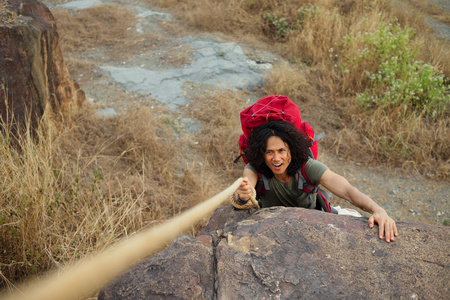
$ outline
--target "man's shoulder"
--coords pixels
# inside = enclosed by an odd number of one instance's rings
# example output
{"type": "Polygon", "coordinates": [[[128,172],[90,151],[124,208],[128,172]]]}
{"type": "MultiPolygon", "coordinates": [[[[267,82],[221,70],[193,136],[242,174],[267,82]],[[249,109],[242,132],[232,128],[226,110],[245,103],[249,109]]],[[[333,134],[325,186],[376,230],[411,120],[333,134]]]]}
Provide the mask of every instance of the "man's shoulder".
{"type": "Polygon", "coordinates": [[[305,168],[310,168],[326,166],[325,164],[319,161],[309,157],[305,163],[305,168]]]}
{"type": "Polygon", "coordinates": [[[258,175],[258,172],[255,167],[253,167],[249,162],[246,166],[245,164],[245,168],[251,170],[254,174],[258,175]]]}
{"type": "Polygon", "coordinates": [[[312,181],[316,183],[319,183],[321,178],[323,174],[328,168],[325,164],[319,161],[309,158],[305,163],[304,167],[304,171],[307,177],[312,181]]]}

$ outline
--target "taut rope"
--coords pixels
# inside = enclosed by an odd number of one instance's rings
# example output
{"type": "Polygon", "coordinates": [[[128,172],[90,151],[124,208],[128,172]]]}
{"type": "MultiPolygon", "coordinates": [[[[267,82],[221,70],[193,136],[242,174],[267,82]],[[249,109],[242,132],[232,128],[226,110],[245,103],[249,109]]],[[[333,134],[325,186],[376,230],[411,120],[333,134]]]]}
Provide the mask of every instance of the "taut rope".
{"type": "Polygon", "coordinates": [[[213,197],[201,203],[187,211],[162,224],[137,234],[129,239],[90,259],[83,259],[74,265],[67,267],[60,272],[54,272],[44,280],[36,280],[22,290],[3,300],[45,300],[78,299],[96,290],[130,267],[145,258],[161,250],[186,230],[219,207],[239,186],[244,179],[240,178],[229,187],[213,197]]]}

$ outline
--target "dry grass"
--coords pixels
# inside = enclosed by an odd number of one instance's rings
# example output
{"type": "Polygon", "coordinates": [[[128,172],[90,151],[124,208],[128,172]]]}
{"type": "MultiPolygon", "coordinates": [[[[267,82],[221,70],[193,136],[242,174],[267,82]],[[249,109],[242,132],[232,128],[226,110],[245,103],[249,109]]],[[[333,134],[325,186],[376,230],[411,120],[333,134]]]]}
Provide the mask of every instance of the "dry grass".
{"type": "Polygon", "coordinates": [[[256,27],[259,22],[257,15],[248,12],[248,8],[252,6],[251,1],[214,1],[204,0],[194,1],[171,0],[167,1],[152,1],[163,7],[175,8],[179,11],[178,15],[189,25],[199,29],[211,31],[234,32],[237,30],[241,31],[257,33],[258,31],[256,27]],[[252,24],[254,26],[246,26],[252,24]],[[211,13],[206,13],[208,11],[211,13]]]}
{"type": "Polygon", "coordinates": [[[407,0],[409,1],[405,1],[405,5],[409,5],[415,8],[420,11],[425,13],[428,15],[435,15],[439,16],[444,15],[446,14],[444,9],[436,5],[433,1],[425,0],[407,0]]]}
{"type": "Polygon", "coordinates": [[[171,67],[178,68],[184,65],[188,64],[192,62],[192,50],[189,46],[180,44],[178,44],[171,47],[166,51],[165,51],[161,57],[161,61],[164,66],[166,67],[170,66],[171,67]]]}
{"type": "Polygon", "coordinates": [[[237,144],[241,132],[239,112],[249,105],[242,94],[229,92],[211,92],[203,95],[194,102],[190,110],[193,116],[202,123],[202,129],[199,135],[199,143],[201,147],[201,152],[206,156],[206,160],[219,175],[229,175],[240,176],[243,168],[236,169],[236,165],[232,162],[239,154],[239,150],[237,144]]]}
{"type": "Polygon", "coordinates": [[[8,3],[7,4],[7,0],[0,0],[0,13],[2,14],[6,12],[8,3]]]}
{"type": "MultiPolygon", "coordinates": [[[[36,139],[32,138],[31,129],[13,138],[9,126],[3,123],[0,150],[1,187],[0,208],[0,242],[2,287],[13,288],[13,283],[49,269],[57,268],[96,251],[101,251],[113,243],[147,226],[167,219],[220,191],[227,184],[212,175],[214,170],[192,149],[192,162],[182,163],[182,159],[193,145],[178,136],[179,130],[176,119],[170,113],[147,108],[125,113],[121,118],[102,121],[86,112],[80,115],[77,120],[59,130],[48,120],[42,121],[36,132],[36,139]]],[[[195,235],[204,224],[197,224],[188,234],[195,235]]]]}
{"type": "Polygon", "coordinates": [[[436,40],[432,32],[431,31],[428,35],[424,34],[417,38],[418,44],[422,45],[421,51],[418,58],[423,61],[428,62],[435,67],[443,72],[448,81],[450,77],[450,59],[449,42],[441,40],[436,40]]]}
{"type": "Polygon", "coordinates": [[[310,68],[303,66],[298,67],[284,62],[283,64],[275,66],[273,70],[265,78],[264,92],[269,95],[288,95],[292,99],[298,99],[304,102],[317,97],[313,94],[314,90],[309,82],[308,73],[314,71],[310,68]]]}
{"type": "Polygon", "coordinates": [[[57,9],[52,12],[56,19],[59,32],[64,34],[60,34],[60,40],[63,52],[86,51],[94,48],[103,47],[112,47],[126,41],[128,37],[133,37],[133,34],[136,30],[135,26],[136,22],[134,14],[131,10],[117,5],[105,4],[83,10],[77,13],[72,14],[61,9],[57,9]]]}
{"type": "MultiPolygon", "coordinates": [[[[121,55],[132,53],[137,44],[141,44],[142,40],[136,39],[136,21],[134,12],[130,9],[125,8],[117,5],[105,4],[83,10],[76,13],[70,13],[62,9],[56,9],[52,11],[57,23],[60,45],[65,57],[65,62],[73,77],[77,77],[81,74],[91,76],[94,69],[92,61],[93,56],[98,63],[110,61],[112,53],[117,53],[121,55]]],[[[115,57],[113,59],[123,59],[115,57]]]]}
{"type": "MultiPolygon", "coordinates": [[[[133,10],[122,6],[111,4],[103,4],[74,13],[58,8],[52,11],[57,23],[61,48],[65,56],[66,65],[71,72],[72,78],[80,79],[81,74],[83,79],[95,77],[96,65],[102,63],[107,64],[113,61],[126,61],[134,54],[141,53],[145,51],[153,51],[157,45],[161,46],[167,38],[164,33],[156,32],[141,34],[137,34],[137,27],[138,21],[133,10]]],[[[188,63],[190,59],[190,49],[176,44],[164,54],[172,62],[175,67],[188,63]]],[[[166,31],[173,35],[178,34],[168,23],[164,26],[166,31]]],[[[167,60],[162,59],[161,64],[166,64],[167,60]]]]}
{"type": "Polygon", "coordinates": [[[412,115],[400,107],[394,110],[387,110],[383,108],[377,108],[369,119],[364,113],[355,111],[349,122],[354,122],[355,126],[345,128],[341,130],[335,142],[336,152],[341,156],[364,158],[368,161],[377,161],[381,159],[388,164],[420,171],[431,178],[436,176],[448,178],[450,174],[450,152],[448,146],[450,142],[449,119],[445,118],[437,122],[430,123],[420,115],[412,115]]]}
{"type": "Polygon", "coordinates": [[[0,0],[0,22],[6,23],[12,23],[16,20],[17,16],[14,12],[11,11],[7,0],[0,0]]]}
{"type": "Polygon", "coordinates": [[[103,157],[102,149],[109,144],[95,144],[90,147],[80,141],[74,144],[72,133],[83,129],[73,127],[60,134],[55,133],[49,123],[43,122],[37,132],[37,141],[31,138],[31,129],[15,137],[16,147],[11,144],[11,132],[7,125],[3,125],[1,156],[2,181],[1,215],[2,265],[2,274],[9,280],[16,280],[71,261],[97,248],[101,248],[113,239],[142,227],[143,223],[139,218],[142,214],[139,201],[142,196],[132,199],[133,191],[129,189],[113,190],[110,182],[105,182],[103,172],[96,159],[103,157]],[[66,154],[64,144],[74,148],[66,154]]]}

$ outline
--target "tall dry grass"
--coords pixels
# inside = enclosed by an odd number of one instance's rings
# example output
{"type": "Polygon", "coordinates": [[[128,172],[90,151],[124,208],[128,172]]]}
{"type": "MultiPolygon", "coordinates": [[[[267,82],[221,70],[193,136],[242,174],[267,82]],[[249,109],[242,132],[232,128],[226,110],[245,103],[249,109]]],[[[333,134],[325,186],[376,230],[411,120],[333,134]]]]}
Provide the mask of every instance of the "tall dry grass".
{"type": "Polygon", "coordinates": [[[450,151],[448,146],[450,141],[449,118],[438,120],[433,127],[420,115],[409,114],[404,108],[398,107],[389,111],[381,107],[373,111],[370,119],[360,112],[355,112],[350,121],[355,122],[355,126],[342,129],[339,133],[334,143],[336,150],[342,155],[349,157],[364,157],[369,160],[379,161],[381,159],[387,164],[403,167],[407,169],[420,170],[425,175],[431,178],[439,177],[448,177],[450,173],[450,151]]]}
{"type": "Polygon", "coordinates": [[[2,123],[1,152],[1,180],[0,217],[1,261],[2,285],[51,268],[57,267],[87,254],[95,249],[101,249],[113,240],[123,236],[140,228],[145,224],[143,218],[143,204],[142,185],[124,186],[119,182],[114,183],[106,178],[109,174],[104,174],[97,160],[103,157],[102,149],[106,148],[110,142],[102,145],[89,146],[85,141],[73,141],[73,133],[83,129],[73,127],[60,133],[55,132],[48,120],[42,122],[35,134],[31,128],[14,136],[8,124],[2,123]],[[74,147],[72,153],[64,151],[65,142],[74,147]],[[87,154],[88,147],[93,153],[87,154]]]}
{"type": "MultiPolygon", "coordinates": [[[[0,142],[0,220],[1,286],[13,289],[17,282],[49,269],[61,267],[79,258],[105,249],[110,245],[145,227],[172,217],[221,190],[228,182],[216,175],[213,168],[208,168],[208,162],[199,156],[190,140],[183,140],[177,120],[172,113],[148,108],[126,112],[121,118],[105,120],[87,112],[82,113],[77,120],[63,126],[57,126],[47,119],[43,119],[36,130],[29,128],[15,135],[8,124],[2,123],[0,142]],[[180,159],[190,152],[193,160],[180,159]]],[[[205,224],[196,224],[187,234],[194,235],[205,224]]]]}
{"type": "Polygon", "coordinates": [[[265,90],[267,94],[288,95],[292,99],[297,99],[304,102],[317,97],[314,93],[314,90],[311,86],[311,82],[309,82],[309,72],[311,72],[310,68],[299,66],[294,66],[287,63],[283,63],[275,66],[273,71],[267,74],[265,78],[265,84],[263,89],[265,90]]]}
{"type": "Polygon", "coordinates": [[[223,175],[229,177],[230,175],[239,176],[242,174],[242,166],[237,167],[233,162],[239,154],[237,143],[242,130],[240,125],[239,112],[251,103],[245,101],[245,94],[241,93],[225,92],[210,92],[200,96],[190,106],[190,115],[201,122],[202,128],[199,134],[200,152],[204,155],[208,163],[218,175],[223,175]]]}

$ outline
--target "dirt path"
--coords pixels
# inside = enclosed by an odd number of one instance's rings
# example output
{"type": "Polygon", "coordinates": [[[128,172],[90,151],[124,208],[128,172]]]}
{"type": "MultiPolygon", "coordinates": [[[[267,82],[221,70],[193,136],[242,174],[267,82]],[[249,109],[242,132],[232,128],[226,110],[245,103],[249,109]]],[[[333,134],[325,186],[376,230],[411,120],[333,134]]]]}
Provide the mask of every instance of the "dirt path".
{"type": "MultiPolygon", "coordinates": [[[[104,116],[114,116],[131,107],[148,106],[165,106],[183,119],[186,127],[195,133],[198,123],[185,113],[190,101],[195,101],[197,95],[220,88],[230,89],[255,101],[262,96],[255,87],[261,84],[261,79],[264,73],[271,68],[271,62],[282,60],[273,55],[238,44],[221,37],[189,32],[168,13],[155,10],[143,1],[121,1],[107,0],[62,2],[57,0],[44,2],[52,10],[63,9],[75,14],[91,6],[111,3],[125,6],[136,14],[137,23],[130,27],[130,40],[123,41],[124,47],[118,45],[111,47],[108,53],[101,49],[93,49],[86,51],[80,56],[85,64],[91,66],[83,72],[72,73],[75,80],[79,82],[90,101],[100,108],[98,112],[104,116]],[[247,54],[252,52],[252,58],[247,54]]],[[[362,161],[346,161],[336,157],[322,149],[318,158],[336,172],[343,175],[358,188],[370,196],[387,210],[396,220],[434,224],[441,224],[446,220],[450,219],[449,186],[447,181],[438,181],[421,176],[404,173],[400,170],[381,168],[366,168],[362,161]]],[[[333,205],[350,206],[346,203],[334,200],[333,205]]]]}

